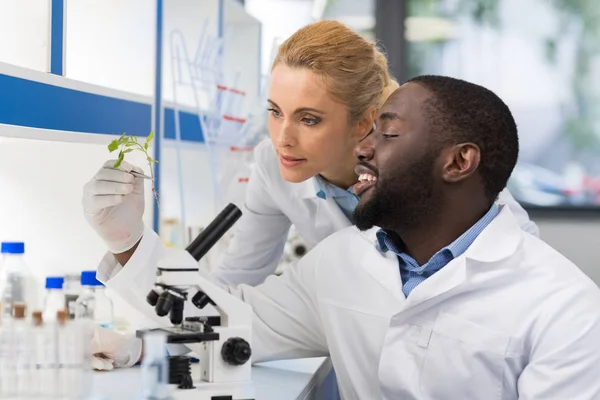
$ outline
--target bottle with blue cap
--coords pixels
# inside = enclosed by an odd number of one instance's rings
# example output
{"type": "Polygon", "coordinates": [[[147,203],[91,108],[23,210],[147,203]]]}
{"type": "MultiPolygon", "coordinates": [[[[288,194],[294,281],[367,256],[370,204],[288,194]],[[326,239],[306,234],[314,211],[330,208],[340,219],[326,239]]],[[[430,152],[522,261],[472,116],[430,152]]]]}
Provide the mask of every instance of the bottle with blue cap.
{"type": "Polygon", "coordinates": [[[0,268],[0,287],[2,311],[2,317],[5,319],[12,317],[13,307],[14,303],[24,303],[28,308],[33,309],[38,308],[38,290],[40,289],[34,276],[24,261],[25,245],[23,242],[2,242],[0,249],[2,256],[2,264],[0,268]]]}
{"type": "Polygon", "coordinates": [[[61,276],[51,276],[46,278],[45,289],[46,287],[46,293],[44,301],[43,316],[43,321],[51,321],[55,320],[57,312],[65,309],[65,297],[63,291],[63,286],[64,278],[61,276]]]}
{"type": "Polygon", "coordinates": [[[104,285],[96,279],[96,271],[84,271],[81,275],[81,284],[83,288],[81,294],[78,298],[75,305],[75,319],[85,319],[93,321],[96,324],[105,328],[113,329],[113,305],[111,299],[106,295],[104,285]]]}

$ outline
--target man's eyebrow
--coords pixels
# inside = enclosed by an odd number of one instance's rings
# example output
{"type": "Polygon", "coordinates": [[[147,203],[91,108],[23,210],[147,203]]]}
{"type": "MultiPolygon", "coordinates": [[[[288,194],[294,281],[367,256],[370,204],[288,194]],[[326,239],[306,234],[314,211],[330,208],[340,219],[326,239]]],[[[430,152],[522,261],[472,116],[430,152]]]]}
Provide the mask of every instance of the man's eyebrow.
{"type": "Polygon", "coordinates": [[[391,112],[386,112],[379,115],[379,120],[383,121],[387,120],[389,121],[402,120],[401,116],[399,114],[391,112]]]}

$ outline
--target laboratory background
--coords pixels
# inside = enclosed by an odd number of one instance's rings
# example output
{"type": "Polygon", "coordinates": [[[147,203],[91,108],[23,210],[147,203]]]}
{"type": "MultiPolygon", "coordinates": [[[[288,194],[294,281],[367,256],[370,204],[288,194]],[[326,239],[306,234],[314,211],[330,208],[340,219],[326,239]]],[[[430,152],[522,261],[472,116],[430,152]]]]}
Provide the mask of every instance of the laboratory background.
{"type": "MultiPolygon", "coordinates": [[[[82,188],[104,162],[117,154],[109,152],[109,144],[123,134],[137,136],[145,150],[126,154],[126,160],[141,167],[147,175],[144,223],[157,231],[167,247],[185,248],[227,203],[243,205],[245,189],[253,167],[253,147],[268,136],[266,95],[271,62],[279,44],[298,29],[314,21],[336,19],[381,45],[388,56],[391,72],[400,82],[417,75],[436,74],[461,78],[492,89],[510,106],[519,127],[520,158],[507,187],[540,228],[540,236],[600,285],[600,6],[593,0],[66,0],[0,0],[0,234],[3,256],[0,268],[15,268],[5,261],[15,255],[31,275],[40,310],[46,306],[53,289],[62,290],[73,304],[85,290],[100,284],[88,271],[95,271],[107,248],[85,221],[81,208],[82,188]]],[[[106,290],[110,310],[104,323],[117,331],[130,332],[137,323],[138,314],[116,294],[106,290]]],[[[282,271],[309,251],[309,246],[292,228],[278,271],[282,271]]],[[[202,261],[208,269],[215,265],[228,241],[225,236],[202,261]]]]}

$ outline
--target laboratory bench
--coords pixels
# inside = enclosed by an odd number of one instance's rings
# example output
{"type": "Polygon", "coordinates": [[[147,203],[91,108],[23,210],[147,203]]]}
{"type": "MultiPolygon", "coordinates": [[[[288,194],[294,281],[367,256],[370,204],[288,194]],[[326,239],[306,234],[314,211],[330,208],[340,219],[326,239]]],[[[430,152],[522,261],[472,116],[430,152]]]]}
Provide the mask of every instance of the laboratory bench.
{"type": "MultiPolygon", "coordinates": [[[[276,361],[256,364],[252,367],[252,379],[255,391],[255,400],[314,400],[330,398],[327,393],[326,381],[332,368],[331,362],[329,358],[320,357],[295,360],[276,361]]],[[[110,371],[97,371],[93,373],[93,400],[118,400],[141,399],[141,371],[140,366],[110,371]]],[[[199,364],[195,363],[192,367],[192,377],[195,381],[200,376],[199,364]]],[[[177,389],[173,394],[173,399],[178,400],[177,389]]]]}

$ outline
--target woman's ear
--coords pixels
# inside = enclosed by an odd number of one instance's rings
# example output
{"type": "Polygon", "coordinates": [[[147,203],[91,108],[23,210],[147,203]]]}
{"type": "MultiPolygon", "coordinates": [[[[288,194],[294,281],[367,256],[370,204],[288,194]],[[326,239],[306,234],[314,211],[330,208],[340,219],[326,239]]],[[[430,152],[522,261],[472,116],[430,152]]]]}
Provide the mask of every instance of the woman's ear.
{"type": "Polygon", "coordinates": [[[374,122],[376,114],[376,110],[375,107],[369,107],[364,113],[362,118],[359,121],[356,127],[354,134],[355,139],[359,141],[365,138],[372,130],[374,126],[374,122]]]}

